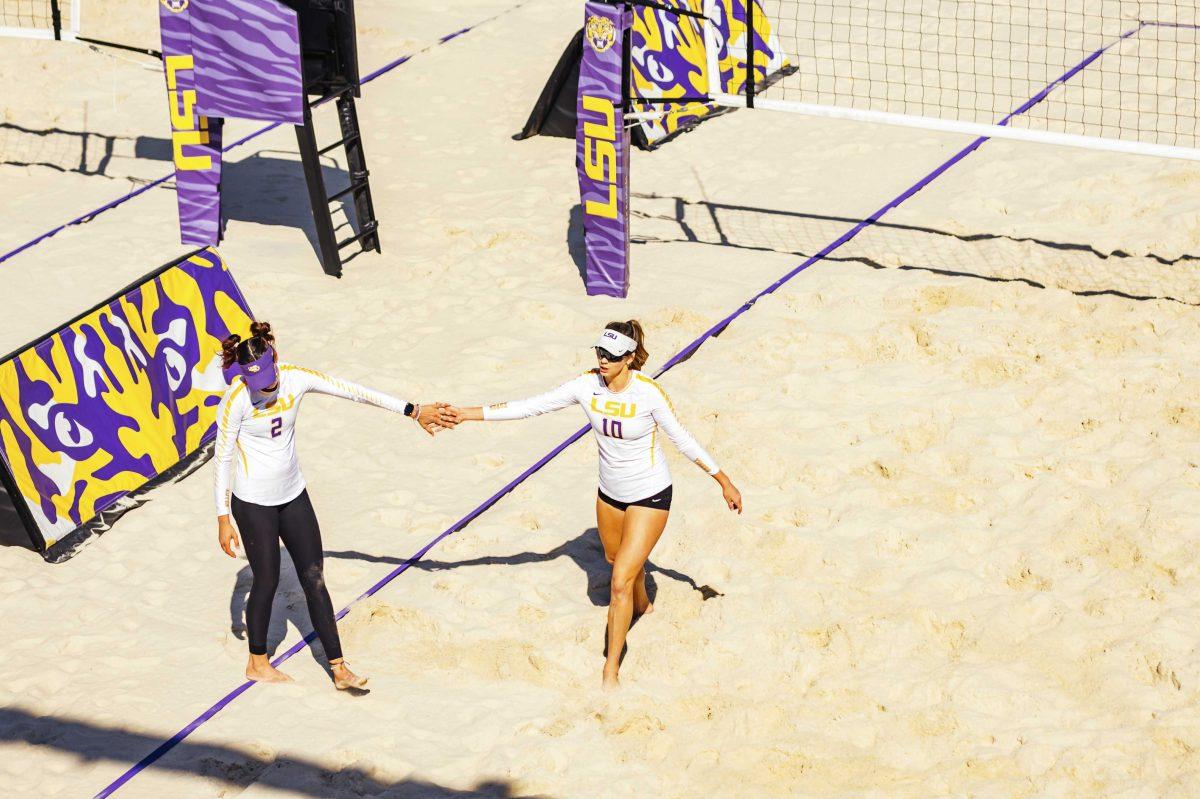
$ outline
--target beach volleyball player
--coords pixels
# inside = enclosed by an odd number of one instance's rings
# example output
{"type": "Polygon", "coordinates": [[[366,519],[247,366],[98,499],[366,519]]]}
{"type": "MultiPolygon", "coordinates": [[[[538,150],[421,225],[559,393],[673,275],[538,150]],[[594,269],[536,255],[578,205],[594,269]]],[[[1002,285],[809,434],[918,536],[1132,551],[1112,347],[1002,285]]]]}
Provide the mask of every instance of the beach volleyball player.
{"type": "Polygon", "coordinates": [[[418,405],[295,365],[279,363],[269,323],[255,321],[246,340],[234,334],[223,342],[223,366],[235,374],[217,409],[215,498],[221,548],[233,558],[240,537],[254,577],[245,612],[250,654],[245,676],[254,681],[280,682],[292,679],[269,664],[267,656],[267,633],[280,570],[280,541],[288,549],[305,595],[311,619],[330,664],[336,688],[361,688],[368,680],[352,673],[343,658],[333,608],[323,577],[323,548],[318,524],[299,466],[293,436],[301,398],[312,391],[373,405],[411,417],[431,435],[437,428],[438,406],[418,405]]]}
{"type": "Polygon", "coordinates": [[[522,419],[579,404],[583,409],[597,439],[600,460],[598,497],[596,503],[597,525],[606,558],[612,565],[611,595],[608,616],[607,656],[603,671],[604,687],[617,687],[620,659],[632,618],[653,610],[646,590],[644,564],[667,524],[672,498],[672,482],[660,440],[664,433],[684,455],[717,480],[729,509],[742,512],[741,494],[715,461],[678,422],[672,403],[657,382],[639,371],[647,359],[643,330],[636,320],[609,323],[594,344],[599,367],[542,395],[492,406],[443,408],[439,413],[448,427],[469,420],[493,421],[522,419]]]}

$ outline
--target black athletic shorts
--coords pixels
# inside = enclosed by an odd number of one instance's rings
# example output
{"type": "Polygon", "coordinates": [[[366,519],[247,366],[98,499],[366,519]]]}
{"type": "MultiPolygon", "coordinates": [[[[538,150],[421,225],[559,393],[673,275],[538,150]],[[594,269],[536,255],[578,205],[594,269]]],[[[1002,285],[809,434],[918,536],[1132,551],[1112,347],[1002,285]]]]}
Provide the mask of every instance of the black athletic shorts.
{"type": "Polygon", "coordinates": [[[611,498],[602,491],[598,491],[599,499],[609,505],[622,511],[631,506],[641,506],[664,511],[669,510],[671,505],[673,485],[668,487],[650,497],[634,501],[624,502],[611,498]]]}

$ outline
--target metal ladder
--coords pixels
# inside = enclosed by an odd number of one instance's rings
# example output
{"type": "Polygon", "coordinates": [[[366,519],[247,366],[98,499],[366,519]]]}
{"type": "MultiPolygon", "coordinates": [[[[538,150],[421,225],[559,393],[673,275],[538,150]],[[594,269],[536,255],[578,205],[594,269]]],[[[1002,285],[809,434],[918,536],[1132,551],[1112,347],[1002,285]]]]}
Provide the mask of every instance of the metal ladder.
{"type": "Polygon", "coordinates": [[[369,251],[381,252],[377,221],[372,201],[362,140],[354,100],[356,86],[345,84],[316,99],[305,102],[304,124],[295,126],[298,143],[308,188],[323,270],[331,276],[341,277],[343,264],[357,253],[369,251]],[[320,148],[317,143],[312,117],[313,109],[335,98],[342,139],[320,148]],[[321,156],[339,147],[344,147],[350,184],[331,195],[327,195],[320,160],[321,156]],[[332,206],[348,194],[353,198],[351,224],[355,234],[338,242],[332,218],[332,206]],[[356,243],[360,248],[343,258],[342,251],[356,243]]]}

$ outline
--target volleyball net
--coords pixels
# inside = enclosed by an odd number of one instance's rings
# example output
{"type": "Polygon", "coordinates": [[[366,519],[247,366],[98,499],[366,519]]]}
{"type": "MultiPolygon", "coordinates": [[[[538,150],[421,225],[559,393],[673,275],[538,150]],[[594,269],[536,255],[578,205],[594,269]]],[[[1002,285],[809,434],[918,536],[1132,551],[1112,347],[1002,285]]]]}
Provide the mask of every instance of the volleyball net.
{"type": "Polygon", "coordinates": [[[645,140],[663,142],[730,108],[762,109],[963,134],[1161,157],[1200,160],[1197,144],[1197,9],[1191,2],[1131,2],[1127,0],[1030,0],[1024,4],[982,0],[631,0],[586,3],[578,96],[577,154],[589,293],[626,296],[629,289],[629,129],[641,126],[645,140]]]}
{"type": "Polygon", "coordinates": [[[80,0],[0,0],[0,36],[59,40],[74,39],[79,32],[80,0]]]}
{"type": "MultiPolygon", "coordinates": [[[[1197,144],[1197,8],[1190,2],[1129,2],[1125,0],[1038,0],[1022,3],[957,0],[868,0],[854,4],[829,0],[763,0],[746,5],[751,30],[758,14],[770,21],[774,43],[751,37],[741,43],[747,63],[762,64],[779,49],[796,69],[763,90],[746,81],[741,89],[713,94],[719,104],[781,111],[1166,157],[1200,160],[1197,144]],[[1009,116],[1032,97],[1043,99],[1018,116],[1009,116]]],[[[710,62],[718,56],[720,25],[707,25],[710,62]]],[[[706,20],[719,19],[724,7],[720,0],[704,0],[706,20]]]]}

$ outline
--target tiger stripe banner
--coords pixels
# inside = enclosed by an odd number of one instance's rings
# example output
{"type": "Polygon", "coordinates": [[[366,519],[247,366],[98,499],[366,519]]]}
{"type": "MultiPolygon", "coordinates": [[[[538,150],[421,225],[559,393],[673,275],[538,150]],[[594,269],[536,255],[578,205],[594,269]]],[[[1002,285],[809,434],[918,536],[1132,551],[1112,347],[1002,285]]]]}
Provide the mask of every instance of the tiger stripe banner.
{"type": "Polygon", "coordinates": [[[219,243],[222,235],[220,200],[222,157],[221,138],[223,119],[201,115],[197,108],[196,62],[192,50],[191,12],[189,0],[161,0],[159,10],[162,48],[171,126],[171,135],[181,239],[187,245],[214,246],[219,243]]]}
{"type": "Polygon", "coordinates": [[[580,190],[586,254],[586,290],[589,295],[626,296],[628,292],[629,234],[629,163],[630,137],[625,125],[623,70],[627,31],[632,23],[632,13],[624,6],[588,1],[585,5],[584,45],[580,64],[577,103],[576,160],[580,190]]]}
{"type": "Polygon", "coordinates": [[[217,246],[223,234],[220,199],[222,162],[221,134],[225,116],[304,125],[304,92],[298,17],[296,11],[275,0],[159,0],[159,18],[171,124],[181,236],[184,245],[217,246]]]}
{"type": "Polygon", "coordinates": [[[215,411],[227,384],[220,360],[221,342],[233,332],[246,335],[251,319],[250,309],[224,261],[215,250],[205,248],[166,265],[70,323],[0,360],[0,476],[34,545],[48,561],[64,560],[97,531],[97,522],[121,513],[123,499],[192,458],[215,436],[215,411]]]}
{"type": "Polygon", "coordinates": [[[193,31],[191,40],[198,73],[198,109],[206,115],[281,122],[297,125],[304,125],[304,102],[300,38],[297,11],[272,0],[205,0],[193,8],[191,20],[193,31]]]}

